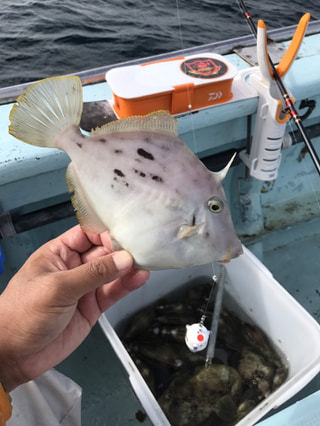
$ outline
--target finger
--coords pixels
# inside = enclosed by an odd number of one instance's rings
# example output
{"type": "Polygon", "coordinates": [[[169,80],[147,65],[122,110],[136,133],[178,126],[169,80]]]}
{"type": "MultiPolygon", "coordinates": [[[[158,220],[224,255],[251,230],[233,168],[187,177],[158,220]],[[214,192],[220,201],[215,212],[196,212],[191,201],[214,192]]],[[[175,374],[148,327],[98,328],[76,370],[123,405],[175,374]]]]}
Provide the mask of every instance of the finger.
{"type": "Polygon", "coordinates": [[[95,245],[101,245],[105,247],[110,252],[112,251],[111,246],[111,241],[109,231],[105,231],[99,234],[87,234],[88,239],[95,245]]]}
{"type": "Polygon", "coordinates": [[[92,242],[88,239],[87,234],[84,233],[79,225],[77,225],[47,243],[51,246],[54,251],[58,251],[62,247],[66,247],[72,251],[82,253],[88,250],[93,246],[92,242]]]}
{"type": "Polygon", "coordinates": [[[145,284],[148,279],[149,279],[150,273],[149,271],[141,270],[131,270],[127,275],[113,282],[104,285],[99,288],[97,292],[97,299],[101,313],[105,311],[119,300],[140,287],[145,284]]]}
{"type": "Polygon", "coordinates": [[[110,254],[111,250],[108,249],[103,246],[94,246],[86,252],[81,255],[81,262],[84,263],[90,262],[91,260],[110,254]]]}
{"type": "Polygon", "coordinates": [[[81,229],[80,225],[76,225],[76,226],[70,229],[56,238],[56,242],[61,242],[70,249],[79,253],[83,253],[90,249],[93,246],[100,246],[104,245],[110,249],[111,245],[109,234],[107,231],[100,234],[87,234],[81,229]]]}
{"type": "Polygon", "coordinates": [[[132,256],[127,251],[121,250],[102,257],[97,258],[75,268],[67,271],[60,272],[58,277],[65,295],[71,296],[71,301],[74,302],[87,293],[97,288],[103,284],[110,282],[128,273],[132,267],[133,261],[132,256]]]}

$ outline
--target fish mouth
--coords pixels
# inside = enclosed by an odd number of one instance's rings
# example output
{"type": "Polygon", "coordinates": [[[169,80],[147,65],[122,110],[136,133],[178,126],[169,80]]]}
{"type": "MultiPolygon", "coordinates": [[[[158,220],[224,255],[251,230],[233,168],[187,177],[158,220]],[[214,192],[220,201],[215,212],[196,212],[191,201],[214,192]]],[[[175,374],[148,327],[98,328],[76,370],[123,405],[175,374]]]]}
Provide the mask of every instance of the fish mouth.
{"type": "Polygon", "coordinates": [[[237,250],[233,252],[232,251],[230,246],[227,247],[226,252],[226,258],[218,261],[220,263],[229,263],[231,259],[235,258],[239,256],[244,253],[243,252],[242,245],[240,245],[240,249],[237,250]]]}
{"type": "Polygon", "coordinates": [[[227,252],[227,256],[226,259],[222,260],[217,261],[220,263],[229,263],[231,259],[231,250],[230,246],[228,246],[226,252],[227,252]]]}

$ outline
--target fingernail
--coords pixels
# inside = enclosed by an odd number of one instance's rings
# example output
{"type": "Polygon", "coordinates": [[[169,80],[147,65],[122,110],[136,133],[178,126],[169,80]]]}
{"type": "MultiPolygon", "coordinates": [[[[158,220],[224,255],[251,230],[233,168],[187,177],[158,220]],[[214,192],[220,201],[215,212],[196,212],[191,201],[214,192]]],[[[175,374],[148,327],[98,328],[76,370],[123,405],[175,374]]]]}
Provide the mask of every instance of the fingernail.
{"type": "Polygon", "coordinates": [[[119,271],[121,271],[129,268],[132,264],[132,257],[127,251],[121,250],[122,251],[117,251],[113,253],[113,259],[114,263],[119,271]]]}

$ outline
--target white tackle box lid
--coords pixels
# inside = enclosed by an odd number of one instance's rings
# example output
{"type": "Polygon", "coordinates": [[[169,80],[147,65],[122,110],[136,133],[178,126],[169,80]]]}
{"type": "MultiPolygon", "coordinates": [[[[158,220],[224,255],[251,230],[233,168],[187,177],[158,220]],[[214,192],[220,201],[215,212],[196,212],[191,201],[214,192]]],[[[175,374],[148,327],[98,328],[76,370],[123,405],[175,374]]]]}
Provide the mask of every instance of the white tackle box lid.
{"type": "Polygon", "coordinates": [[[106,79],[112,90],[114,98],[114,106],[119,117],[148,113],[160,109],[167,109],[173,114],[180,113],[192,109],[200,108],[227,101],[232,98],[231,88],[233,79],[237,74],[237,68],[224,57],[214,53],[206,52],[201,54],[179,57],[136,65],[120,67],[112,69],[106,73],[106,79]]]}

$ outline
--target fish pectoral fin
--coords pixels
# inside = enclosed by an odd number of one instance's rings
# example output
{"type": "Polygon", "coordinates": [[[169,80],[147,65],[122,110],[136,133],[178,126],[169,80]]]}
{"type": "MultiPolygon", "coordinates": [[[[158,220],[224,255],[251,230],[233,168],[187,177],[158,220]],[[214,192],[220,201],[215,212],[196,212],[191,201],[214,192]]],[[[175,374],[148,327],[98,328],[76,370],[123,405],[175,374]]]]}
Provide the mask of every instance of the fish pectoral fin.
{"type": "Polygon", "coordinates": [[[177,237],[180,239],[186,238],[191,236],[197,233],[200,228],[205,224],[203,223],[199,223],[201,224],[191,226],[189,225],[182,225],[179,230],[178,233],[177,237]]]}
{"type": "Polygon", "coordinates": [[[95,212],[86,199],[85,195],[82,189],[77,175],[72,163],[70,163],[67,169],[66,175],[66,179],[68,187],[70,193],[74,193],[71,198],[72,204],[76,213],[77,218],[80,224],[83,231],[89,233],[98,234],[104,232],[107,228],[101,221],[95,212]]]}

